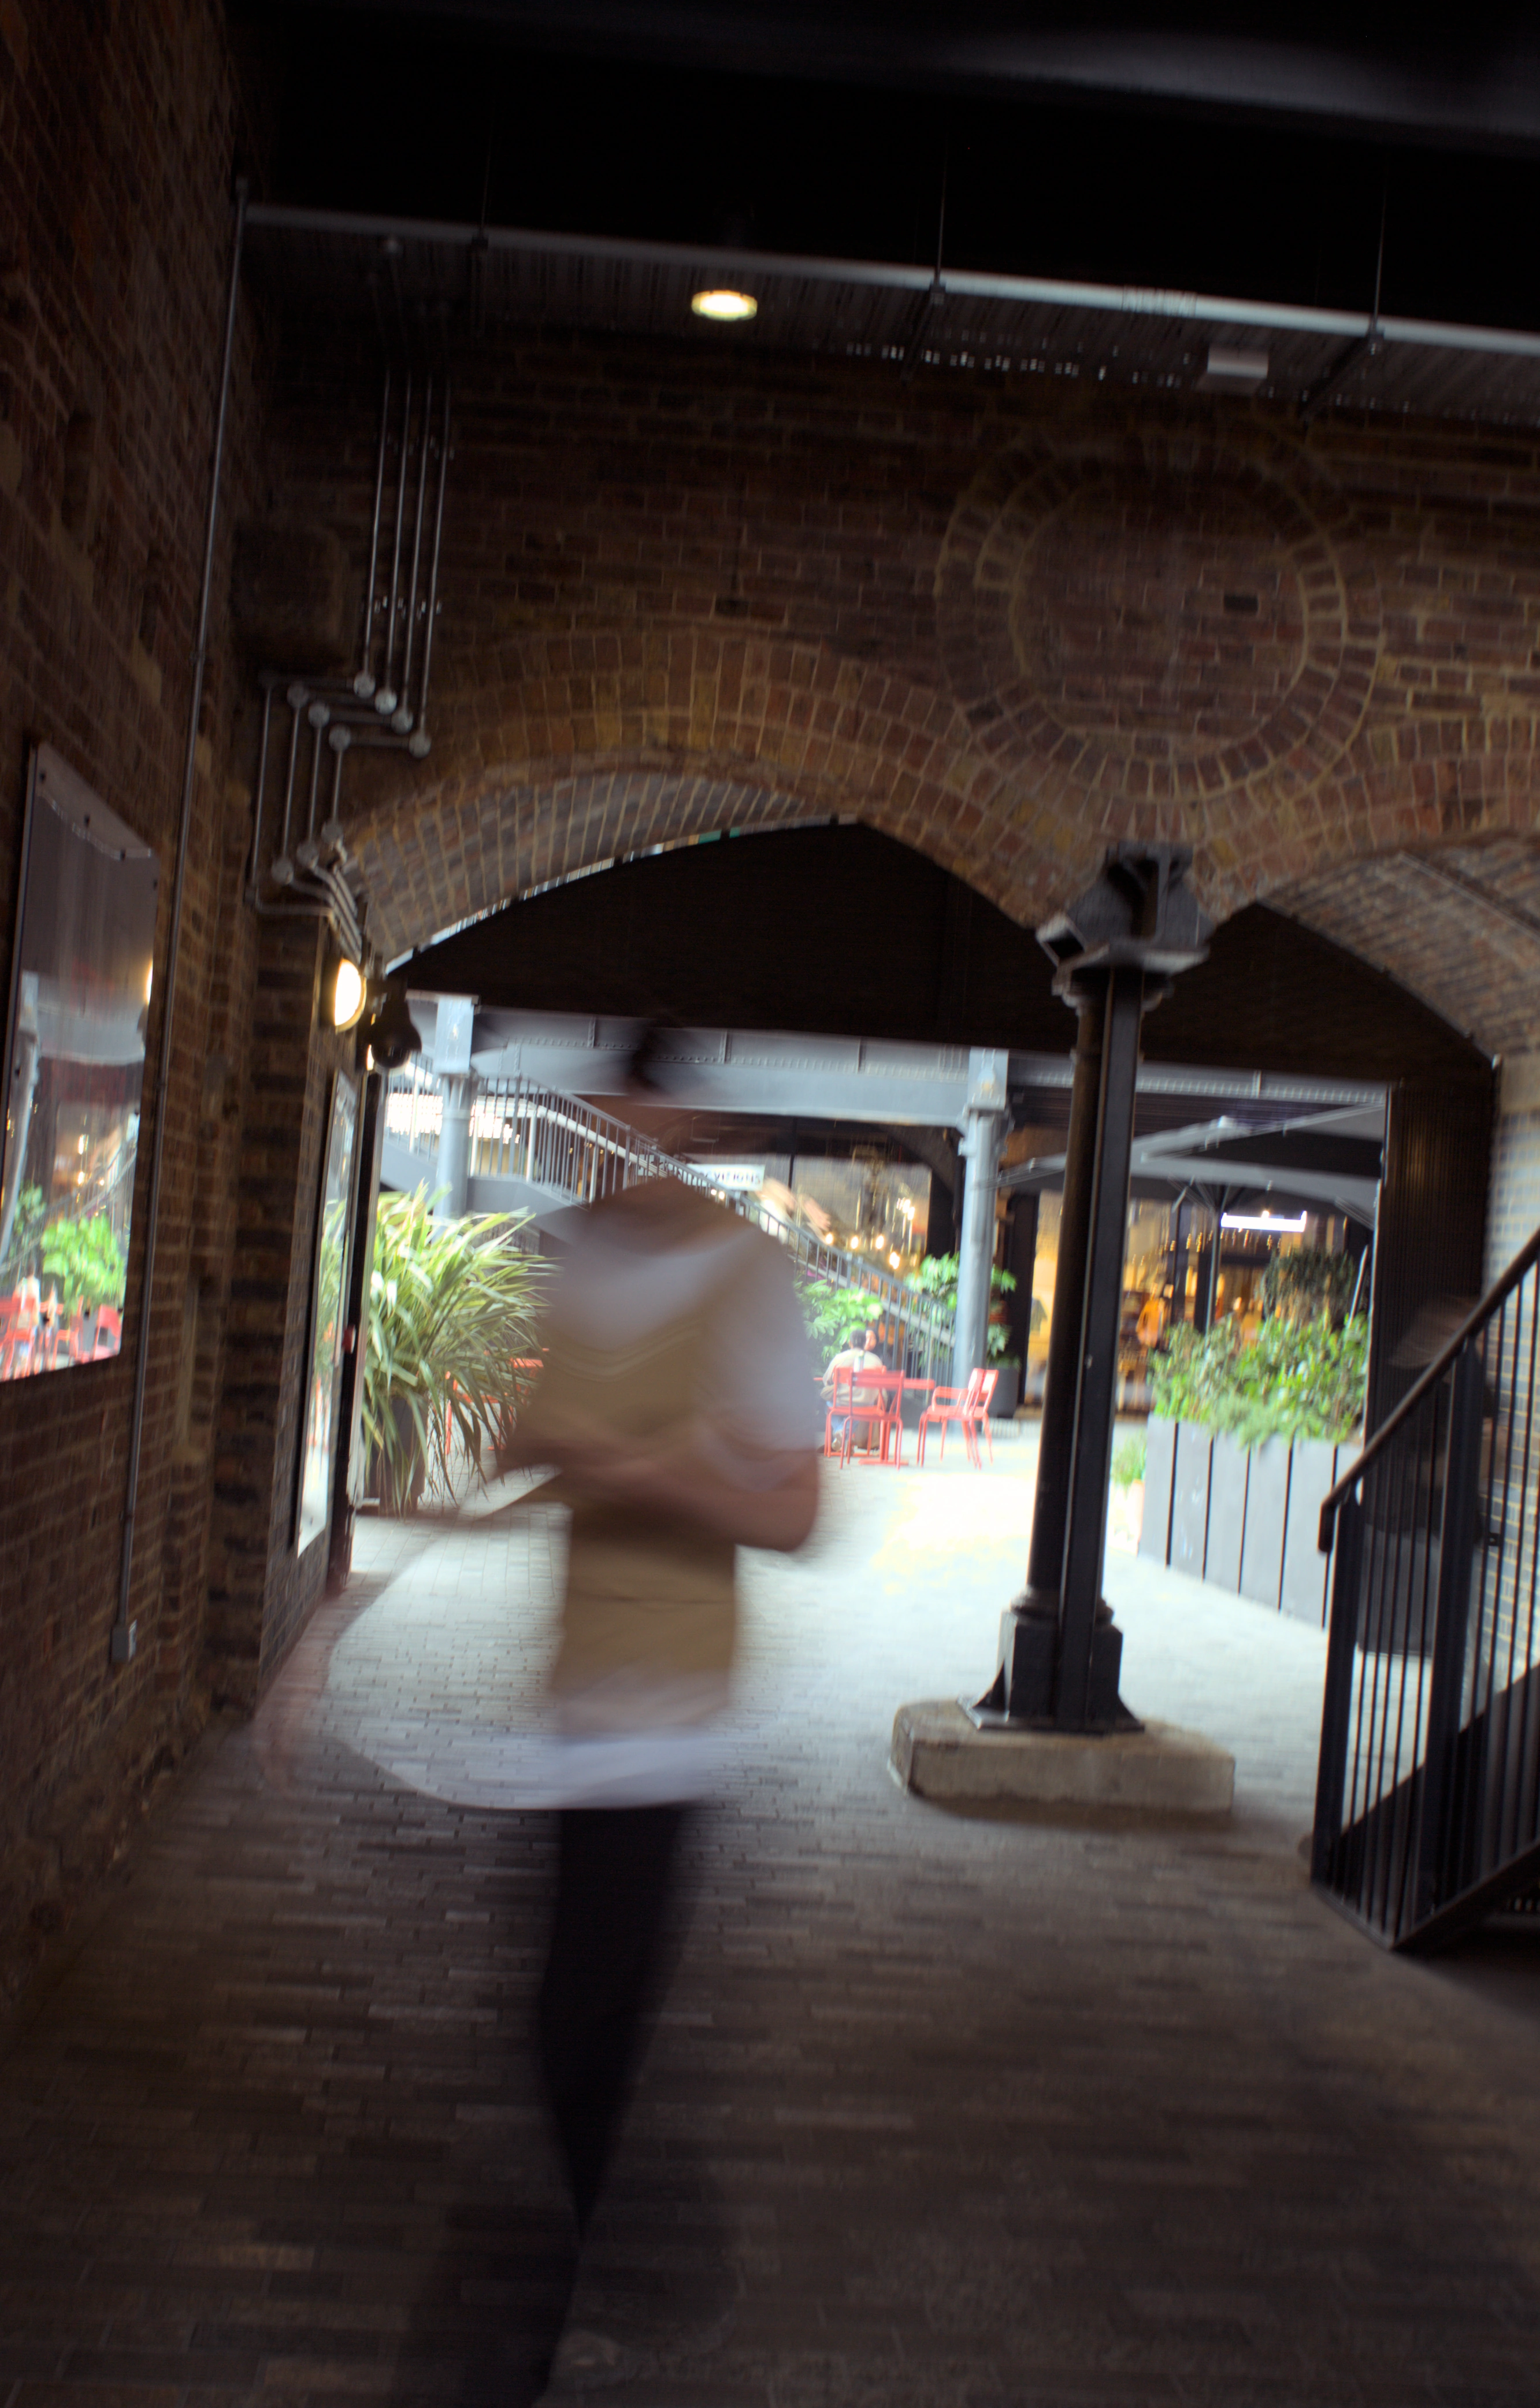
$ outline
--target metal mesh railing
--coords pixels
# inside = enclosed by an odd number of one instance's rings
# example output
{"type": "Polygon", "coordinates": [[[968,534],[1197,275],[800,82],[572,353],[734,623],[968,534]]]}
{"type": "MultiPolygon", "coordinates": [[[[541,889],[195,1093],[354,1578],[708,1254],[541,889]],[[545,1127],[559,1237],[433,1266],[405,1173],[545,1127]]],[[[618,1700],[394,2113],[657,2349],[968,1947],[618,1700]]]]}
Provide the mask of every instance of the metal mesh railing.
{"type": "Polygon", "coordinates": [[[1321,1544],[1336,1554],[1312,1870],[1314,1880],[1389,1945],[1439,1939],[1533,1885],[1540,1864],[1540,1633],[1536,1627],[1540,1440],[1535,1416],[1540,1232],[1429,1369],[1322,1506],[1321,1544]]]}
{"type": "MultiPolygon", "coordinates": [[[[592,1203],[647,1176],[666,1176],[715,1193],[709,1167],[683,1162],[632,1127],[574,1096],[518,1079],[479,1083],[471,1100],[468,1167],[471,1177],[520,1180],[557,1193],[576,1204],[592,1203]]],[[[871,1295],[879,1346],[893,1368],[913,1378],[947,1379],[950,1375],[954,1318],[938,1300],[921,1295],[896,1276],[776,1213],[756,1196],[728,1193],[721,1200],[785,1245],[805,1278],[830,1288],[857,1287],[871,1295]]],[[[386,1132],[427,1164],[436,1157],[444,1108],[439,1079],[414,1062],[387,1078],[386,1132]]]]}

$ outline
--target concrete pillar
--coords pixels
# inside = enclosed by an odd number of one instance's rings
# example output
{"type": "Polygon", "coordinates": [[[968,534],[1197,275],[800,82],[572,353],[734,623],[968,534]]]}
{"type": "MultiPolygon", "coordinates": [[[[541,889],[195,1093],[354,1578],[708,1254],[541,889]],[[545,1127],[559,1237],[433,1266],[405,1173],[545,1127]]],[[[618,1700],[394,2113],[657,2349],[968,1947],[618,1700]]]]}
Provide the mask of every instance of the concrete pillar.
{"type": "Polygon", "coordinates": [[[469,1074],[441,1078],[442,1115],[435,1183],[438,1194],[434,1209],[435,1217],[463,1218],[467,1209],[471,1103],[475,1081],[469,1074]]]}
{"type": "Polygon", "coordinates": [[[975,1049],[971,1054],[962,1151],[965,1165],[952,1372],[953,1385],[964,1386],[971,1371],[984,1361],[995,1240],[995,1214],[999,1163],[1005,1129],[1008,1056],[975,1049]]]}

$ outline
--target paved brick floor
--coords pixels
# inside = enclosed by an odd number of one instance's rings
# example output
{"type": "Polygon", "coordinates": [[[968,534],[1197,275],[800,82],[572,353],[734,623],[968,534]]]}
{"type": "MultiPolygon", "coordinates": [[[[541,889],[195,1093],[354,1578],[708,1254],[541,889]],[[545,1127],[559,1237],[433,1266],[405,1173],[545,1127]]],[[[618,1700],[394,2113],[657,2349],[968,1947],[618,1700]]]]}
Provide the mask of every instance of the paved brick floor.
{"type": "MultiPolygon", "coordinates": [[[[1221,1738],[1237,1753],[1237,1816],[1225,1833],[1091,1832],[956,1818],[905,1797],[885,1771],[892,1707],[987,1678],[997,1611],[1020,1571],[1031,1450],[1005,1445],[993,1477],[846,1473],[802,1558],[749,1560],[746,1674],[732,1774],[692,1845],[695,1913],[574,2311],[622,2321],[648,2344],[641,2374],[609,2396],[662,2408],[996,2404],[1512,2403],[1540,2401],[1540,1952],[1493,1936],[1432,1966],[1386,1960],[1309,1896],[1296,1845],[1308,1819],[1319,1636],[1113,1554],[1130,1701],[1221,1738]]],[[[318,1617],[258,1718],[207,1746],[0,2066],[0,2408],[179,2408],[240,2401],[521,2401],[571,2273],[565,2221],[525,2045],[550,1869],[548,1816],[494,1808],[529,1772],[502,1735],[535,1719],[559,1529],[497,1492],[457,1521],[364,1531],[353,1591],[318,1617]]]]}

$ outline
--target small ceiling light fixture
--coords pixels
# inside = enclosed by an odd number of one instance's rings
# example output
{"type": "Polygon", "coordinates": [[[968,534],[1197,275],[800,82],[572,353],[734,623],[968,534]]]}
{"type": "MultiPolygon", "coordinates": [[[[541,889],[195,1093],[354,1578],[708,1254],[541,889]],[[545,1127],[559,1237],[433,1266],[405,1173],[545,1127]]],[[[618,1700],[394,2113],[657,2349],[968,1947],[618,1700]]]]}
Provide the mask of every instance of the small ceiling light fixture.
{"type": "Polygon", "coordinates": [[[1197,390],[1248,394],[1253,394],[1266,381],[1269,371],[1269,355],[1264,350],[1246,350],[1212,343],[1208,349],[1205,372],[1197,381],[1197,390]]]}
{"type": "Polygon", "coordinates": [[[365,982],[360,968],[345,957],[338,965],[333,990],[333,1019],[335,1029],[340,1033],[353,1027],[363,1012],[366,992],[365,982]]]}
{"type": "Polygon", "coordinates": [[[697,290],[692,296],[691,307],[693,314],[719,322],[731,323],[750,322],[757,314],[758,302],[754,295],[730,287],[697,290]]]}
{"type": "Polygon", "coordinates": [[[1305,1231],[1307,1216],[1303,1211],[1295,1217],[1276,1216],[1266,1210],[1259,1214],[1224,1213],[1220,1216],[1222,1228],[1256,1232],[1268,1235],[1300,1235],[1305,1231]]]}

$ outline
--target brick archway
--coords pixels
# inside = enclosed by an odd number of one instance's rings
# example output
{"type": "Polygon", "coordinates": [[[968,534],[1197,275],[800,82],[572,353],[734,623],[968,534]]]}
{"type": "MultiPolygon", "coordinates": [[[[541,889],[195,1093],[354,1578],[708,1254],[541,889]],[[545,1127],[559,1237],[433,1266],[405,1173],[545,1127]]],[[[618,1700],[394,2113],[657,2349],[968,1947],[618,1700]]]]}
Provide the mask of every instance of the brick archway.
{"type": "Polygon", "coordinates": [[[1200,886],[1218,916],[1358,860],[1483,836],[1526,836],[1538,825],[1533,721],[1515,713],[1498,718],[1458,691],[1437,711],[1379,702],[1314,782],[1283,796],[1244,785],[1156,802],[1093,776],[1087,781],[1005,743],[984,708],[820,646],[678,627],[665,635],[529,638],[505,649],[484,677],[467,661],[442,697],[436,748],[424,770],[364,794],[350,830],[371,888],[375,940],[391,956],[517,896],[653,845],[834,816],[854,817],[915,847],[1025,924],[1053,908],[1091,874],[1107,840],[1138,836],[1192,841],[1200,886]]]}

